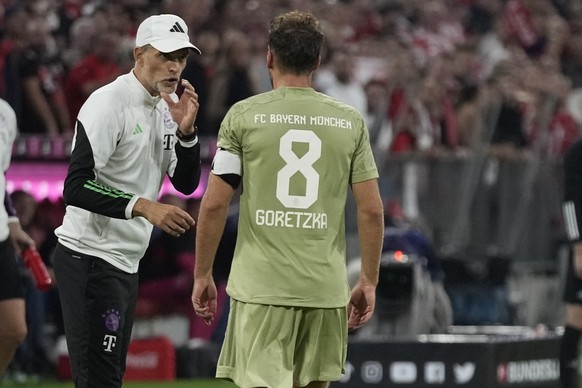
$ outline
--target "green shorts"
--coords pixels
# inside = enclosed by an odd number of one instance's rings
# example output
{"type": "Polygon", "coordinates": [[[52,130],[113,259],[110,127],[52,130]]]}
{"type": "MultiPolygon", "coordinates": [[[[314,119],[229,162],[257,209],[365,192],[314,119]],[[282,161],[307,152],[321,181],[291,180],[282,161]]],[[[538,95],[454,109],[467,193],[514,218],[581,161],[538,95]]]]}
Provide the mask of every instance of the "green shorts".
{"type": "Polygon", "coordinates": [[[241,388],[250,387],[289,388],[293,386],[305,386],[313,381],[336,381],[341,378],[346,360],[348,333],[346,308],[336,308],[326,309],[279,306],[245,303],[231,299],[231,305],[225,337],[218,363],[216,377],[229,379],[241,388]]]}

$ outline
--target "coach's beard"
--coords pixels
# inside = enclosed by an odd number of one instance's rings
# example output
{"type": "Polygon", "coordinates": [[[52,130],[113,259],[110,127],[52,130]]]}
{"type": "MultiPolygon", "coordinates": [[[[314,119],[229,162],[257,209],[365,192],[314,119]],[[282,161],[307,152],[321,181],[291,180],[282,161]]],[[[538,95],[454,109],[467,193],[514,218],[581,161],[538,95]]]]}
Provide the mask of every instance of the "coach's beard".
{"type": "Polygon", "coordinates": [[[175,93],[177,89],[178,82],[164,80],[160,82],[156,85],[157,87],[158,94],[162,92],[169,94],[175,93]]]}

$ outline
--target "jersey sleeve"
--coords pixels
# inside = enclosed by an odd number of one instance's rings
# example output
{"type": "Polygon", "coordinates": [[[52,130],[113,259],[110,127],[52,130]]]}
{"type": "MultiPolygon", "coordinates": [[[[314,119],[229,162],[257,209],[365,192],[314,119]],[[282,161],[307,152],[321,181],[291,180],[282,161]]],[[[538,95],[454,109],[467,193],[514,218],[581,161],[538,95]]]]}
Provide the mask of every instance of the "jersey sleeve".
{"type": "Polygon", "coordinates": [[[228,112],[223,121],[218,135],[217,150],[212,165],[212,172],[223,179],[228,184],[235,189],[239,186],[242,178],[242,158],[241,147],[239,137],[235,131],[234,122],[232,118],[234,114],[232,112],[236,110],[236,107],[228,112]]]}
{"type": "Polygon", "coordinates": [[[123,219],[127,218],[126,207],[135,195],[98,183],[96,179],[96,172],[105,166],[115,148],[120,136],[123,124],[107,93],[94,93],[87,101],[79,114],[76,126],[76,132],[67,175],[64,186],[64,199],[67,204],[110,217],[123,219]]]}
{"type": "Polygon", "coordinates": [[[221,124],[220,129],[218,135],[217,145],[219,149],[225,150],[232,154],[236,155],[240,157],[242,153],[240,138],[240,134],[238,132],[238,126],[235,125],[235,120],[232,119],[236,116],[237,109],[231,109],[226,115],[221,124]]]}
{"type": "Polygon", "coordinates": [[[368,130],[362,118],[359,122],[361,123],[357,136],[357,144],[351,169],[350,183],[356,183],[378,178],[379,176],[371,148],[368,130]]]}

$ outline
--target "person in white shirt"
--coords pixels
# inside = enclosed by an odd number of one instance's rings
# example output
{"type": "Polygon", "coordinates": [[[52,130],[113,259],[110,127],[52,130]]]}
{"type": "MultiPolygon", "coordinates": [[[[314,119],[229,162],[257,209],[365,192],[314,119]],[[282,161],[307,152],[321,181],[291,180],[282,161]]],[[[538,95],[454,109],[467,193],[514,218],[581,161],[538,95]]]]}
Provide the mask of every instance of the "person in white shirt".
{"type": "Polygon", "coordinates": [[[0,163],[2,170],[0,177],[0,200],[4,205],[0,207],[0,342],[0,378],[4,374],[18,347],[26,337],[27,331],[25,312],[24,288],[18,273],[17,258],[24,248],[36,246],[34,241],[22,228],[6,189],[7,188],[5,174],[11,164],[12,147],[18,132],[16,114],[10,105],[4,100],[0,100],[0,163]]]}
{"type": "Polygon", "coordinates": [[[338,50],[333,52],[332,61],[332,70],[335,77],[333,81],[328,84],[322,91],[326,94],[357,109],[360,114],[365,114],[367,107],[367,98],[363,87],[355,78],[355,65],[353,55],[344,50],[338,50]]]}

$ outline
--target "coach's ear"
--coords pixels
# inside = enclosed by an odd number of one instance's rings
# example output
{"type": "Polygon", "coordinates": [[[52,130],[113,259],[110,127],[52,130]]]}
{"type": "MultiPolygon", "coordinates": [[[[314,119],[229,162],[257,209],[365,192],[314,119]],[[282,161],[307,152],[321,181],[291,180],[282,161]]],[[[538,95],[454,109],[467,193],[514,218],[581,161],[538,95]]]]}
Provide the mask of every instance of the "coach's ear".
{"type": "Polygon", "coordinates": [[[133,55],[135,62],[141,66],[142,65],[144,60],[143,59],[144,51],[142,47],[135,47],[133,50],[133,55]]]}
{"type": "Polygon", "coordinates": [[[133,60],[137,63],[140,59],[142,55],[141,47],[134,47],[133,50],[133,60]]]}

